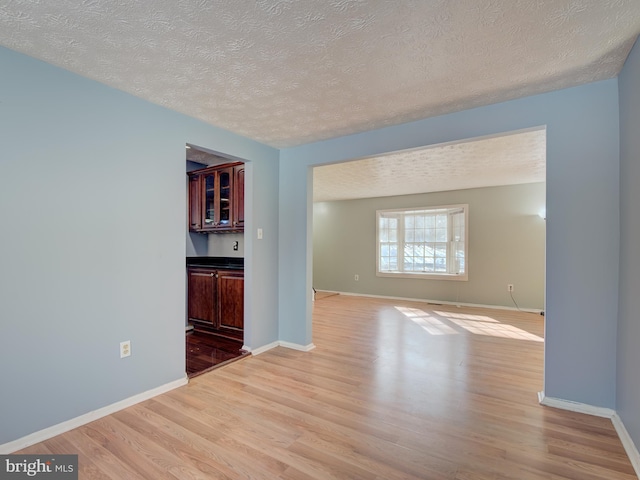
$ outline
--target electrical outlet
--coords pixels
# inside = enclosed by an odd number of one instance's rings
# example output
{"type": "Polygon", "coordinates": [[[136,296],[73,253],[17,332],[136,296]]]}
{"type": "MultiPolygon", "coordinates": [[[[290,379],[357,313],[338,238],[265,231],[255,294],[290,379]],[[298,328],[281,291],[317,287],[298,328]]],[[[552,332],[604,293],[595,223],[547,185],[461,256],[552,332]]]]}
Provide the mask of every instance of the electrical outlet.
{"type": "Polygon", "coordinates": [[[359,281],[359,275],[357,274],[354,275],[354,280],[357,281],[359,281]]]}
{"type": "Polygon", "coordinates": [[[122,342],[120,342],[120,358],[124,358],[130,356],[131,354],[131,344],[129,340],[122,342]]]}
{"type": "Polygon", "coordinates": [[[509,292],[513,292],[514,290],[514,285],[512,284],[508,284],[507,287],[507,291],[509,292]]]}

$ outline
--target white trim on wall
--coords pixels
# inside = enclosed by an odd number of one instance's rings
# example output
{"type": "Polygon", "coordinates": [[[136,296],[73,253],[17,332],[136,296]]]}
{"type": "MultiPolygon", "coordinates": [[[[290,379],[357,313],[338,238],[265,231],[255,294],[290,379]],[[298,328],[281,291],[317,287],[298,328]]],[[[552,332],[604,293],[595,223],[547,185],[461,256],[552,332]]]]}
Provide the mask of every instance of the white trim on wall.
{"type": "Polygon", "coordinates": [[[258,355],[276,347],[279,346],[279,342],[275,341],[257,348],[253,350],[250,346],[243,345],[242,349],[249,352],[253,355],[258,355]]]}
{"type": "Polygon", "coordinates": [[[640,479],[640,454],[637,448],[618,414],[615,410],[607,408],[594,406],[577,402],[550,397],[546,397],[544,392],[539,392],[538,397],[539,403],[544,406],[597,416],[611,419],[612,423],[636,473],[640,479]]]}
{"type": "Polygon", "coordinates": [[[154,397],[185,385],[189,382],[185,374],[185,377],[138,394],[114,403],[63,422],[33,433],[13,441],[0,445],[0,454],[8,454],[46,440],[81,426],[154,397]]]}
{"type": "Polygon", "coordinates": [[[620,417],[616,412],[611,419],[614,427],[633,466],[637,476],[640,478],[640,454],[630,435],[626,429],[620,417]]]}
{"type": "Polygon", "coordinates": [[[538,309],[534,309],[509,307],[498,305],[474,304],[475,303],[457,302],[447,301],[431,299],[389,296],[359,293],[338,291],[319,289],[318,291],[347,296],[356,296],[374,298],[387,299],[403,301],[411,301],[431,304],[436,306],[437,304],[448,305],[484,308],[504,310],[517,311],[540,314],[542,311],[538,309]]]}
{"type": "Polygon", "coordinates": [[[312,343],[306,345],[302,345],[284,341],[276,341],[266,345],[253,349],[245,345],[241,348],[247,351],[254,355],[258,355],[279,346],[295,350],[307,352],[313,350],[316,346],[312,343]]]}
{"type": "Polygon", "coordinates": [[[279,341],[279,345],[283,347],[292,349],[305,352],[308,352],[316,348],[314,344],[312,343],[311,343],[307,345],[302,345],[289,342],[285,341],[279,341]]]}
{"type": "Polygon", "coordinates": [[[590,415],[607,418],[612,418],[616,412],[612,409],[603,407],[599,407],[572,401],[551,397],[545,396],[544,392],[538,392],[538,399],[541,405],[590,415]]]}

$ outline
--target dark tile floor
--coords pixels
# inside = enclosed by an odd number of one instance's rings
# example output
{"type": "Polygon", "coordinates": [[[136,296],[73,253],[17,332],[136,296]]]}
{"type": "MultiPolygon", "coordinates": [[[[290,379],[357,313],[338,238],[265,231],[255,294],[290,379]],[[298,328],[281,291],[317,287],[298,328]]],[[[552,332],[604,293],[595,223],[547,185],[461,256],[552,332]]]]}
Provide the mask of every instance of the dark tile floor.
{"type": "Polygon", "coordinates": [[[222,365],[241,358],[249,353],[242,349],[242,342],[223,338],[210,334],[193,330],[186,334],[186,366],[187,374],[189,378],[196,376],[209,371],[222,365]]]}

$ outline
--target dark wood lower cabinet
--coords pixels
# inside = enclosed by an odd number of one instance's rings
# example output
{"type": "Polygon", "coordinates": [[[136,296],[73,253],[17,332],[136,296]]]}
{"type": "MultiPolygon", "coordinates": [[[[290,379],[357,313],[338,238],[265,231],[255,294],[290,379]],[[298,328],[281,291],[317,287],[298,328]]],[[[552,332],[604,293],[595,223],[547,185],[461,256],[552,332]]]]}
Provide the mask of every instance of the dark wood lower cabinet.
{"type": "Polygon", "coordinates": [[[237,270],[229,270],[200,267],[190,267],[187,269],[188,277],[188,318],[195,328],[227,337],[242,340],[244,323],[244,272],[237,270]]]}
{"type": "Polygon", "coordinates": [[[219,271],[217,279],[217,302],[219,321],[219,329],[233,336],[238,335],[242,337],[244,322],[244,276],[243,272],[228,271],[219,271]]]}
{"type": "Polygon", "coordinates": [[[216,311],[214,303],[216,296],[216,288],[217,284],[215,276],[217,272],[208,269],[190,268],[188,271],[188,317],[190,321],[195,321],[209,324],[213,326],[216,322],[216,311]]]}

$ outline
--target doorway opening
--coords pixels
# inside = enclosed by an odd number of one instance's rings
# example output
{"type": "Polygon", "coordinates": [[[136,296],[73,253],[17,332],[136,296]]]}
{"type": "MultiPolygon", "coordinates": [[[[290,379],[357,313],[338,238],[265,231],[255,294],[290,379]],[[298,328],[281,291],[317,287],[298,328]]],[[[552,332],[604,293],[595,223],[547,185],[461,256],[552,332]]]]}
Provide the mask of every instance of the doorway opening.
{"type": "MultiPolygon", "coordinates": [[[[527,312],[544,328],[545,290],[545,260],[546,226],[543,212],[546,206],[546,130],[545,126],[397,152],[313,168],[313,215],[312,222],[313,266],[312,279],[319,298],[328,293],[404,299],[456,307],[486,307],[527,312]],[[414,236],[379,242],[379,211],[455,205],[468,204],[468,278],[425,279],[415,275],[379,275],[377,265],[383,252],[386,259],[395,258],[389,251],[381,252],[381,247],[402,249],[401,261],[417,257],[416,248],[424,250],[431,230],[425,226],[399,229],[414,236]]],[[[481,323],[476,320],[443,318],[437,320],[452,331],[464,330],[476,335],[489,332],[505,334],[505,330],[487,322],[481,323]]],[[[434,239],[432,257],[437,259],[440,246],[434,239]]],[[[414,323],[417,317],[412,314],[405,318],[414,323]]],[[[532,335],[521,334],[521,338],[535,339],[532,335]]],[[[448,258],[446,252],[441,255],[443,262],[448,258]]],[[[425,325],[431,330],[438,329],[433,325],[425,325]]]]}
{"type": "Polygon", "coordinates": [[[185,332],[186,368],[188,377],[193,377],[249,355],[243,348],[244,338],[244,193],[245,163],[194,145],[186,144],[187,219],[186,234],[186,281],[185,332]]]}

